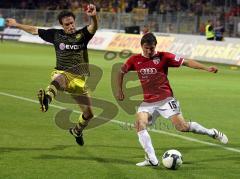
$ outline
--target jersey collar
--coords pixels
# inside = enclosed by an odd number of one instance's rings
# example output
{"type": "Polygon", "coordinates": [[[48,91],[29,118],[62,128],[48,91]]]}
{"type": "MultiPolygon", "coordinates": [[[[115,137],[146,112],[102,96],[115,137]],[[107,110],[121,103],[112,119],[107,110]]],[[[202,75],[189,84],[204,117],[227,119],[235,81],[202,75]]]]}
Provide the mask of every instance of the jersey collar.
{"type": "MultiPolygon", "coordinates": [[[[142,56],[149,59],[151,58],[144,56],[143,52],[141,52],[141,56],[142,56]]],[[[155,51],[153,56],[155,56],[157,53],[157,51],[155,51]]]]}

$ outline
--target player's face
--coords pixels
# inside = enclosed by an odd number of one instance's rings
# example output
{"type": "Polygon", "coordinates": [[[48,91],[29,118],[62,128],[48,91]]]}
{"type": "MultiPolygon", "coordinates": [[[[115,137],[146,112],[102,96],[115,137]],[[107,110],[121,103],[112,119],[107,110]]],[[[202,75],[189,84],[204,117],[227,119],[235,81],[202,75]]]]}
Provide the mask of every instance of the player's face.
{"type": "Polygon", "coordinates": [[[155,52],[156,45],[154,44],[152,44],[144,43],[142,46],[143,53],[145,57],[150,58],[153,56],[154,56],[155,52]]]}
{"type": "Polygon", "coordinates": [[[65,32],[65,33],[70,34],[71,34],[75,33],[76,29],[76,26],[74,18],[71,16],[67,16],[69,17],[64,17],[62,20],[62,26],[65,32]]]}

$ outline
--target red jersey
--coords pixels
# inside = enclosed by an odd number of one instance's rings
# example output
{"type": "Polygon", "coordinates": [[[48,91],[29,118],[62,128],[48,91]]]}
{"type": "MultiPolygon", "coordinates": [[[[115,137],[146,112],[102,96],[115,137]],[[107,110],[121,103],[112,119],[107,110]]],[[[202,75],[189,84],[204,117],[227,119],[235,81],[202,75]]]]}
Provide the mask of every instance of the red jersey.
{"type": "Polygon", "coordinates": [[[180,67],[184,60],[183,58],[167,52],[158,52],[151,58],[149,58],[145,57],[141,54],[134,55],[129,58],[124,65],[123,65],[121,70],[125,73],[129,71],[137,71],[143,90],[144,96],[144,101],[147,102],[154,102],[163,100],[167,98],[168,97],[173,97],[173,93],[169,83],[169,81],[167,77],[168,73],[168,67],[180,67]]]}

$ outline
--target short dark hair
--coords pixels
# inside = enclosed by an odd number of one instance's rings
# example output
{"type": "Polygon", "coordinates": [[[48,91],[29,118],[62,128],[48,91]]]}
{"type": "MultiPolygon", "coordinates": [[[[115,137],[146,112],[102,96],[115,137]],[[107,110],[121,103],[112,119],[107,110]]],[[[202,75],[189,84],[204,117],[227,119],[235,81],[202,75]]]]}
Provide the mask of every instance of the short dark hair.
{"type": "Polygon", "coordinates": [[[64,10],[66,11],[61,11],[58,16],[58,20],[61,25],[63,24],[62,21],[63,18],[66,17],[73,17],[75,21],[75,16],[73,12],[69,11],[64,10]]]}
{"type": "Polygon", "coordinates": [[[153,44],[156,45],[157,44],[157,40],[153,33],[146,33],[141,39],[141,45],[143,45],[145,43],[149,44],[153,44]]]}

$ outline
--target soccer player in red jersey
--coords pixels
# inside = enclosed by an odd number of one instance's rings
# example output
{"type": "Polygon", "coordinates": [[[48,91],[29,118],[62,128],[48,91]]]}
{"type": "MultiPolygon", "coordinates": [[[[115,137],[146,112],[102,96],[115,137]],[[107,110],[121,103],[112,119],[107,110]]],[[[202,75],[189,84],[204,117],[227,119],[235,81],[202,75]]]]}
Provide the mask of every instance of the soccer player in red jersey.
{"type": "Polygon", "coordinates": [[[152,123],[156,117],[161,116],[167,119],[170,119],[177,130],[183,132],[191,132],[199,134],[207,135],[216,139],[225,144],[229,141],[226,135],[214,128],[208,129],[196,122],[186,122],[181,112],[179,104],[176,98],[175,98],[167,77],[169,67],[180,67],[181,65],[196,69],[204,70],[213,73],[217,73],[218,69],[213,66],[208,67],[194,60],[186,59],[168,52],[161,52],[155,51],[157,41],[155,36],[151,33],[147,33],[142,37],[141,42],[142,52],[143,53],[131,56],[121,68],[118,74],[118,80],[117,84],[118,88],[117,96],[118,100],[124,100],[124,94],[122,88],[123,79],[125,74],[130,71],[137,71],[143,90],[144,96],[144,100],[138,109],[136,117],[136,128],[140,143],[146,153],[145,161],[135,164],[138,166],[145,166],[149,165],[153,166],[157,166],[159,163],[157,158],[149,135],[146,129],[148,124],[152,123]]]}

